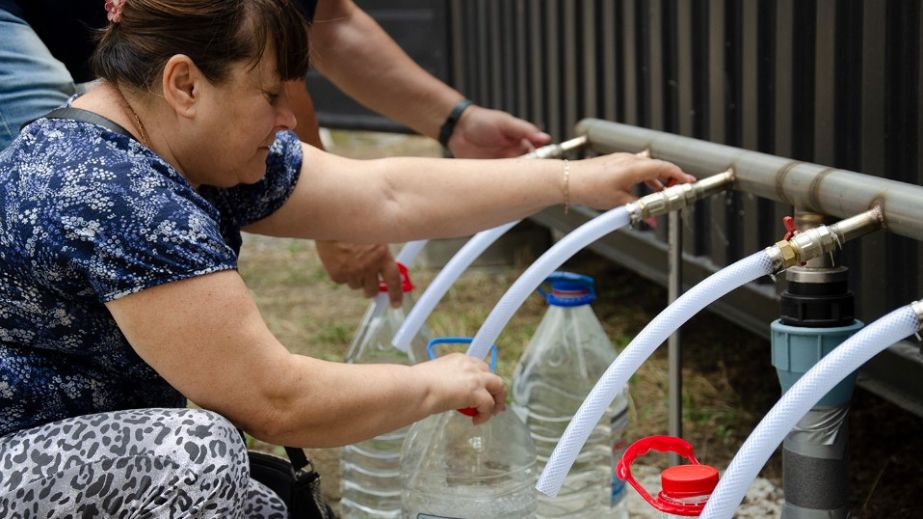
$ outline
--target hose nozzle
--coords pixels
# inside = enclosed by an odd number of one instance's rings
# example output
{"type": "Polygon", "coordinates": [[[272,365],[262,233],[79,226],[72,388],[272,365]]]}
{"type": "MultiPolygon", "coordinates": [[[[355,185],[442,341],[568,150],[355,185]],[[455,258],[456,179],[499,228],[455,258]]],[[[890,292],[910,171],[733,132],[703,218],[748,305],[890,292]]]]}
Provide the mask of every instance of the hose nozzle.
{"type": "Polygon", "coordinates": [[[520,157],[523,158],[536,158],[540,159],[555,158],[561,157],[568,152],[582,148],[586,146],[588,142],[588,136],[584,135],[559,143],[555,143],[540,147],[529,153],[520,157]]]}
{"type": "Polygon", "coordinates": [[[781,241],[765,250],[772,260],[774,272],[778,272],[820,256],[833,252],[843,247],[845,242],[864,235],[881,228],[883,224],[883,216],[879,206],[875,206],[870,210],[828,226],[817,227],[798,233],[790,239],[781,241]]]}
{"type": "Polygon", "coordinates": [[[645,219],[666,214],[670,212],[684,208],[693,204],[697,201],[729,188],[735,179],[732,169],[722,173],[708,177],[691,184],[681,184],[666,188],[661,191],[645,196],[634,202],[626,205],[630,215],[632,225],[636,225],[645,219]]]}

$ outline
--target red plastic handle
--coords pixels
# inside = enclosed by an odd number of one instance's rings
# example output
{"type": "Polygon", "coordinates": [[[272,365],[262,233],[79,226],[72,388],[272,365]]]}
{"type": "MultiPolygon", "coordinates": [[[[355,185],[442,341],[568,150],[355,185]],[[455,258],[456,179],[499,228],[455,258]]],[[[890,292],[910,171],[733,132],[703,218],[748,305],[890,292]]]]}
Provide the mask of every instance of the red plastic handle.
{"type": "Polygon", "coordinates": [[[477,416],[477,409],[475,408],[469,407],[467,408],[461,408],[457,410],[460,413],[466,416],[473,417],[477,416]]]}
{"type": "Polygon", "coordinates": [[[798,232],[795,226],[793,216],[784,216],[783,219],[783,223],[787,231],[782,240],[789,241],[798,232]]]}
{"type": "Polygon", "coordinates": [[[653,497],[632,477],[630,466],[636,458],[647,454],[652,450],[660,452],[673,452],[688,459],[693,463],[697,465],[701,463],[695,458],[692,445],[684,439],[672,436],[660,435],[643,438],[630,445],[624,452],[616,467],[617,476],[631,485],[639,494],[643,498],[655,508],[666,513],[680,513],[688,510],[689,508],[662,501],[653,497]]]}
{"type": "MultiPolygon", "coordinates": [[[[415,288],[410,278],[408,269],[402,262],[396,262],[397,267],[400,275],[402,292],[407,293],[413,291],[415,288]]],[[[388,292],[388,285],[382,280],[379,285],[379,292],[384,293],[388,292]]]]}

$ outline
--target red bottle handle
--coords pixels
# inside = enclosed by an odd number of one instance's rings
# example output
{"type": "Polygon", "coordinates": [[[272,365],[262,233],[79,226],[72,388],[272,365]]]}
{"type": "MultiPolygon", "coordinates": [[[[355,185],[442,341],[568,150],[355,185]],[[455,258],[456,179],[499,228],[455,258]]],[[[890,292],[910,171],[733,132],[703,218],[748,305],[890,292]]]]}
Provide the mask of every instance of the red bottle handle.
{"type": "Polygon", "coordinates": [[[616,467],[617,476],[631,485],[639,494],[643,498],[655,508],[665,513],[679,514],[689,511],[689,507],[663,501],[662,499],[653,497],[635,480],[629,468],[636,458],[647,454],[652,450],[660,452],[673,452],[689,460],[693,464],[699,465],[701,463],[695,458],[692,445],[684,439],[672,436],[660,435],[647,437],[639,440],[630,445],[624,452],[616,467]]]}
{"type": "MultiPolygon", "coordinates": [[[[415,287],[410,279],[408,267],[400,262],[396,262],[397,267],[401,278],[401,284],[402,292],[407,293],[413,291],[415,287]]],[[[379,293],[388,293],[388,287],[382,279],[379,284],[379,293]]]]}

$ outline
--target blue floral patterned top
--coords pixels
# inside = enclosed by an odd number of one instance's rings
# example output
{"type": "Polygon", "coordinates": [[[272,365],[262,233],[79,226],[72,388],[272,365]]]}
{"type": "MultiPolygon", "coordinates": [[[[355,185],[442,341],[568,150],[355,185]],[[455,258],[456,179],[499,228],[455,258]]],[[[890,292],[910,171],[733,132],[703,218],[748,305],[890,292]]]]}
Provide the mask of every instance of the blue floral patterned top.
{"type": "Polygon", "coordinates": [[[291,132],[279,132],[267,158],[267,175],[259,183],[227,189],[202,188],[197,191],[175,169],[137,141],[94,124],[67,119],[41,119],[26,127],[15,141],[0,154],[0,435],[67,417],[130,408],[185,406],[185,398],[135,354],[103,303],[146,288],[237,266],[241,227],[272,214],[288,198],[298,178],[302,155],[297,137],[291,132]]]}

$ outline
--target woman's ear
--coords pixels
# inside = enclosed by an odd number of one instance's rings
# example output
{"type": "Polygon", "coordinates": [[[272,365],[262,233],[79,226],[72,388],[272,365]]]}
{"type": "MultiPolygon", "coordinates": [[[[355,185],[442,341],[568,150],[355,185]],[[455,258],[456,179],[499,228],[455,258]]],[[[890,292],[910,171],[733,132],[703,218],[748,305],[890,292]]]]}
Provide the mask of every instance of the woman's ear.
{"type": "Polygon", "coordinates": [[[202,83],[205,79],[201,72],[187,55],[178,54],[171,57],[164,66],[162,77],[162,88],[163,96],[168,105],[180,116],[190,117],[195,114],[196,106],[202,92],[202,83]]]}

